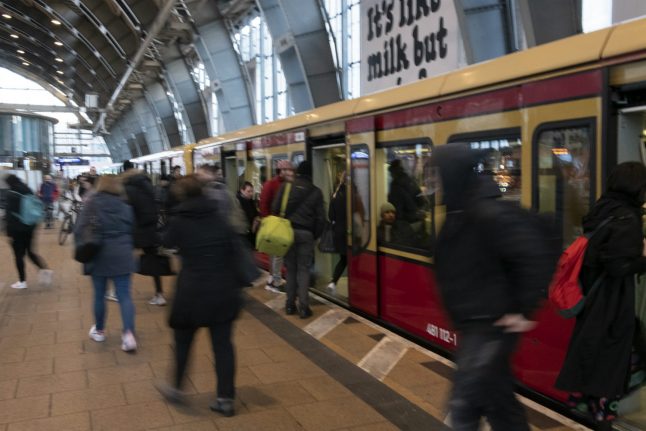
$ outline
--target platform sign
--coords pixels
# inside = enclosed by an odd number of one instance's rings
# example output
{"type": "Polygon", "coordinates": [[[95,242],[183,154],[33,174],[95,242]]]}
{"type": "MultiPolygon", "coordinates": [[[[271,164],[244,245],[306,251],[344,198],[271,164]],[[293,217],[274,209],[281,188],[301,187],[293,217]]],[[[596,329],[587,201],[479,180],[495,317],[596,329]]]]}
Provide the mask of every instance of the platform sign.
{"type": "Polygon", "coordinates": [[[89,160],[77,157],[57,157],[59,158],[55,158],[55,164],[57,164],[61,166],[67,165],[68,166],[86,166],[90,164],[89,160]]]}
{"type": "Polygon", "coordinates": [[[361,0],[361,95],[368,94],[453,70],[458,67],[459,27],[454,2],[450,0],[361,0]]]}

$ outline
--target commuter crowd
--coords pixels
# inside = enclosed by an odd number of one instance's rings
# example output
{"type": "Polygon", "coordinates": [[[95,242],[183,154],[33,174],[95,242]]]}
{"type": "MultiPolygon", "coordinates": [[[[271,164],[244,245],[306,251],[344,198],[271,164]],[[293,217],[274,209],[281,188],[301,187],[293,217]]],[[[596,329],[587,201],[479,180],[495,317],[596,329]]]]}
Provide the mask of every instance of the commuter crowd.
{"type": "MultiPolygon", "coordinates": [[[[296,167],[284,159],[276,164],[276,175],[264,184],[256,202],[253,184],[243,181],[235,196],[227,188],[219,165],[201,165],[193,175],[182,176],[178,168],[158,186],[153,186],[149,176],[125,160],[121,176],[88,174],[81,177],[77,187],[66,185],[62,191],[47,175],[37,194],[47,212],[45,228],[53,226],[53,206],[59,195],[82,199],[84,205],[74,228],[77,256],[94,287],[94,323],[88,334],[96,342],[106,341],[106,299],[118,300],[122,321],[122,351],[137,351],[135,308],[130,293],[133,272],[152,277],[155,292],[149,304],[161,306],[167,304],[161,277],[174,274],[169,256],[176,252],[181,261],[168,321],[174,333],[175,368],[172,381],[157,388],[170,402],[185,403],[183,387],[192,342],[199,327],[210,329],[217,379],[216,398],[210,409],[229,417],[235,413],[235,351],[232,339],[232,326],[243,305],[241,291],[254,277],[252,249],[269,235],[270,218],[288,220],[290,228],[284,251],[270,256],[266,290],[285,294],[285,314],[310,319],[309,287],[317,240],[329,229],[326,250],[339,255],[328,287],[333,290],[348,265],[346,171],[338,172],[326,212],[322,190],[312,183],[312,164],[305,160],[296,167]]],[[[515,395],[511,360],[521,334],[535,329],[534,316],[554,283],[561,244],[555,249],[546,220],[500,198],[500,190],[490,176],[480,175],[476,169],[482,154],[458,143],[436,148],[430,161],[437,174],[425,190],[419,187],[397,158],[389,163],[391,179],[388,201],[380,206],[377,242],[398,247],[428,247],[433,240],[434,268],[445,310],[459,335],[453,391],[449,404],[452,428],[461,431],[476,431],[484,417],[494,430],[530,430],[525,413],[515,395]],[[436,238],[427,231],[421,208],[438,189],[447,216],[436,238]]],[[[645,351],[636,341],[642,334],[635,315],[636,276],[646,272],[646,244],[641,214],[646,196],[646,166],[637,162],[619,163],[606,180],[606,190],[583,219],[583,230],[588,241],[578,277],[584,301],[576,314],[576,325],[556,386],[569,394],[569,406],[588,413],[598,430],[611,430],[618,413],[618,402],[636,386],[633,380],[645,351]]],[[[41,283],[51,284],[52,274],[44,259],[34,252],[33,239],[37,223],[27,217],[34,193],[14,174],[4,179],[10,190],[7,198],[6,229],[14,252],[19,279],[11,288],[26,289],[24,256],[40,268],[41,283]]],[[[353,200],[353,213],[367,211],[359,200],[353,200]]]]}

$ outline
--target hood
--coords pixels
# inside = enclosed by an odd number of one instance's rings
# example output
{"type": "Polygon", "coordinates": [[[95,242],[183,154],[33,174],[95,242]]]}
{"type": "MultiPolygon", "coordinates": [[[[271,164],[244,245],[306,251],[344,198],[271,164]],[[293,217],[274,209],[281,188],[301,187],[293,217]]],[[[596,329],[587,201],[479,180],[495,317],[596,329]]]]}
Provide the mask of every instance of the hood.
{"type": "Polygon", "coordinates": [[[32,190],[25,184],[21,182],[17,183],[10,186],[10,190],[19,193],[23,195],[28,194],[33,194],[32,190]]]}
{"type": "Polygon", "coordinates": [[[469,201],[476,198],[493,197],[500,197],[500,192],[490,176],[480,176],[473,170],[481,156],[480,152],[472,150],[466,144],[447,144],[434,149],[432,157],[432,164],[438,168],[442,184],[442,200],[448,211],[462,210],[469,201]]]}
{"type": "Polygon", "coordinates": [[[191,198],[180,203],[173,212],[174,214],[189,218],[202,218],[211,216],[217,212],[217,203],[214,199],[210,199],[204,196],[198,196],[200,197],[191,198]]]}
{"type": "Polygon", "coordinates": [[[585,232],[594,230],[597,226],[611,215],[616,213],[620,208],[631,210],[640,218],[640,208],[635,206],[632,198],[621,193],[613,192],[606,192],[595,204],[588,214],[583,217],[583,227],[585,232]]]}
{"type": "Polygon", "coordinates": [[[103,192],[94,192],[90,199],[93,203],[101,208],[101,212],[108,214],[119,214],[123,212],[123,206],[118,203],[127,203],[120,197],[109,193],[103,192]]]}
{"type": "Polygon", "coordinates": [[[149,181],[148,175],[144,171],[136,169],[131,169],[124,172],[120,175],[124,184],[135,184],[147,181],[149,181]]]}

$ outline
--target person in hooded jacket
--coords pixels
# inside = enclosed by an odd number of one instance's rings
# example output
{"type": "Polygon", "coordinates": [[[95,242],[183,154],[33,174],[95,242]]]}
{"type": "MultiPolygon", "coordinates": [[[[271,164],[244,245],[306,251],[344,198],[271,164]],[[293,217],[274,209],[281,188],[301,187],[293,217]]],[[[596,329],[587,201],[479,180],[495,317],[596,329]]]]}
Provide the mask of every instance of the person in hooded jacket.
{"type": "Polygon", "coordinates": [[[584,233],[593,232],[603,221],[610,220],[589,240],[579,278],[586,298],[584,308],[577,318],[565,361],[556,383],[556,388],[574,393],[570,400],[570,404],[586,403],[600,430],[612,430],[612,422],[617,416],[618,401],[626,392],[629,378],[631,354],[635,329],[635,288],[634,275],[646,272],[646,251],[642,234],[641,213],[646,187],[646,167],[640,162],[624,162],[617,166],[608,177],[606,191],[583,220],[584,233]],[[602,281],[598,288],[591,290],[592,285],[602,276],[602,281]]]}
{"type": "Polygon", "coordinates": [[[10,286],[15,289],[23,289],[27,288],[24,259],[25,253],[39,269],[39,276],[41,284],[50,284],[52,280],[53,271],[49,269],[45,261],[37,254],[33,250],[33,239],[34,231],[37,225],[28,225],[21,222],[17,215],[20,214],[20,210],[22,195],[26,195],[33,194],[32,190],[16,176],[12,174],[6,177],[5,181],[9,187],[8,193],[6,194],[5,223],[7,235],[11,238],[12,247],[19,276],[19,280],[10,286]]]}
{"type": "Polygon", "coordinates": [[[200,327],[209,327],[215,361],[215,370],[217,378],[217,399],[209,408],[226,416],[234,415],[235,381],[235,355],[232,340],[232,326],[242,306],[241,285],[234,270],[235,262],[234,238],[237,234],[218,210],[219,201],[212,199],[205,195],[202,181],[191,175],[178,180],[171,191],[177,195],[180,202],[172,215],[163,238],[163,246],[177,249],[182,261],[182,267],[178,277],[168,325],[174,330],[175,346],[175,373],[172,386],[159,385],[158,389],[170,402],[183,402],[182,389],[191,346],[196,332],[200,327]]]}
{"type": "Polygon", "coordinates": [[[529,214],[514,204],[499,200],[500,192],[490,176],[480,176],[473,170],[480,156],[466,145],[449,144],[435,148],[431,163],[438,168],[443,200],[447,213],[436,244],[435,265],[436,277],[445,308],[458,335],[456,359],[457,367],[449,406],[453,430],[459,431],[478,431],[482,417],[486,417],[494,431],[529,431],[524,409],[515,397],[510,361],[520,333],[533,329],[535,325],[531,317],[550,281],[554,263],[553,252],[529,214]]]}
{"type": "MultiPolygon", "coordinates": [[[[309,318],[312,314],[309,304],[309,296],[310,268],[313,262],[314,254],[314,241],[320,237],[324,227],[325,221],[323,198],[321,190],[312,183],[312,163],[306,160],[299,165],[296,172],[297,176],[292,184],[286,205],[285,216],[291,223],[294,233],[294,242],[285,256],[285,262],[287,270],[286,301],[286,314],[291,315],[296,313],[296,296],[299,301],[298,310],[301,319],[309,318]]],[[[277,194],[272,205],[272,214],[279,215],[283,196],[287,187],[284,183],[277,194]]]]}
{"type": "Polygon", "coordinates": [[[392,178],[388,195],[388,201],[395,206],[399,220],[411,223],[419,222],[422,218],[419,212],[419,207],[418,203],[421,190],[417,184],[405,171],[401,159],[396,159],[391,162],[388,169],[392,178]]]}
{"type": "MultiPolygon", "coordinates": [[[[133,207],[135,218],[134,244],[136,248],[142,249],[144,254],[151,256],[152,261],[157,254],[157,251],[160,244],[160,239],[157,231],[158,215],[154,189],[151,180],[145,172],[135,169],[133,163],[127,160],[123,164],[124,171],[121,175],[127,197],[127,201],[133,207]]],[[[153,278],[155,287],[155,295],[149,300],[149,304],[154,305],[162,306],[166,305],[166,300],[163,294],[161,275],[158,273],[145,273],[153,278]]]]}
{"type": "Polygon", "coordinates": [[[135,309],[131,297],[131,275],[135,268],[133,256],[133,243],[134,217],[133,210],[124,200],[125,194],[121,182],[116,175],[103,175],[98,181],[95,193],[87,200],[75,226],[74,234],[78,244],[89,223],[94,223],[95,235],[101,238],[99,252],[90,262],[84,265],[84,273],[91,276],[94,289],[94,308],[95,324],[90,328],[89,337],[98,343],[106,340],[105,327],[106,314],[105,299],[108,281],[112,280],[119,303],[123,325],[122,336],[122,350],[133,353],[137,348],[135,336],[135,309]]]}

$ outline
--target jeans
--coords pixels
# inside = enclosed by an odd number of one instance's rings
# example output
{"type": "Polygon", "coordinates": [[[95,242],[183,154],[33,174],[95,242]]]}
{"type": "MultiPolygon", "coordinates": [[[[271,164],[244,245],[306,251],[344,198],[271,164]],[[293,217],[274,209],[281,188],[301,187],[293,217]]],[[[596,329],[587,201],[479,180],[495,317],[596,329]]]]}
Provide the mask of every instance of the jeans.
{"type": "MultiPolygon", "coordinates": [[[[217,380],[217,398],[235,399],[235,356],[234,349],[231,338],[232,326],[233,322],[229,321],[215,324],[209,327],[211,338],[213,352],[215,359],[215,369],[217,380]]],[[[175,343],[176,368],[175,377],[175,385],[177,389],[181,389],[183,383],[191,346],[195,333],[198,328],[191,328],[187,329],[174,329],[175,343]]]]}
{"type": "Polygon", "coordinates": [[[15,258],[15,262],[19,275],[20,282],[25,281],[25,270],[24,257],[26,253],[32,262],[41,269],[45,269],[48,267],[40,256],[33,252],[32,247],[33,233],[35,229],[30,229],[30,230],[16,234],[12,238],[12,246],[15,258]]]}
{"type": "Polygon", "coordinates": [[[269,256],[269,267],[272,277],[272,282],[275,287],[280,286],[282,281],[282,276],[281,272],[283,263],[283,257],[277,256],[269,256]]]}
{"type": "Polygon", "coordinates": [[[303,310],[309,308],[309,294],[310,268],[313,262],[314,254],[314,238],[312,233],[306,230],[294,229],[294,242],[285,256],[285,262],[287,269],[287,283],[286,287],[287,301],[288,306],[293,306],[297,295],[299,300],[299,307],[303,310]]]}
{"type": "Polygon", "coordinates": [[[108,278],[112,280],[115,287],[115,292],[119,302],[123,326],[123,332],[129,331],[134,333],[135,319],[135,309],[130,294],[130,288],[131,274],[124,274],[110,277],[92,275],[92,279],[94,288],[94,309],[96,328],[98,331],[104,330],[106,314],[105,297],[108,278]]]}
{"type": "Polygon", "coordinates": [[[511,371],[510,360],[518,339],[518,334],[503,333],[499,328],[486,327],[482,328],[469,329],[459,334],[459,342],[456,357],[457,369],[455,373],[453,391],[449,405],[453,430],[458,431],[478,431],[481,417],[486,417],[493,431],[530,431],[524,409],[515,396],[513,375],[511,371]]]}

